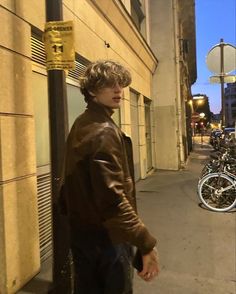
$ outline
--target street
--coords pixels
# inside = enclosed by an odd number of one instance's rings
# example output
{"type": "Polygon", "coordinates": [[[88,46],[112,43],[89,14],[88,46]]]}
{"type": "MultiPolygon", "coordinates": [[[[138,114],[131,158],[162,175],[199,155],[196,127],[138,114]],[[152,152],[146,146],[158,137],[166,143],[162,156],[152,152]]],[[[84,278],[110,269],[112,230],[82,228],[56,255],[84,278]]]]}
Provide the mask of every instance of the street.
{"type": "Polygon", "coordinates": [[[233,211],[226,213],[218,213],[210,211],[200,206],[197,194],[197,185],[198,177],[211,149],[208,143],[208,137],[204,137],[203,144],[200,137],[194,137],[194,149],[189,158],[185,169],[181,171],[157,171],[148,178],[139,182],[137,186],[139,214],[152,233],[157,237],[161,272],[158,278],[151,282],[147,283],[143,281],[135,274],[135,294],[236,294],[236,213],[233,211]]]}

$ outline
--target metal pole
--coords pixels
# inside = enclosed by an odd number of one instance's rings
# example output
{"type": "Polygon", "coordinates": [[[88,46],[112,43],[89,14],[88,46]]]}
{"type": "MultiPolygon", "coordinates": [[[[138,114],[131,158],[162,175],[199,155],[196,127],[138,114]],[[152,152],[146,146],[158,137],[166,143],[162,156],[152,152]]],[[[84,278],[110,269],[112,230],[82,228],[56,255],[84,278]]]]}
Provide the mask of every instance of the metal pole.
{"type": "MultiPolygon", "coordinates": [[[[59,194],[60,183],[65,145],[65,141],[68,130],[67,105],[65,75],[63,70],[48,70],[48,88],[49,110],[50,137],[51,169],[52,204],[52,217],[53,221],[52,225],[53,229],[53,284],[52,289],[47,293],[62,294],[68,294],[72,292],[71,280],[71,264],[69,254],[69,230],[67,220],[66,218],[60,215],[57,205],[57,201],[59,194]]],[[[46,0],[46,21],[58,21],[63,19],[62,6],[62,0],[46,0]]]]}
{"type": "Polygon", "coordinates": [[[235,129],[234,142],[236,142],[236,119],[235,122],[235,129]]]}
{"type": "Polygon", "coordinates": [[[203,131],[201,129],[201,148],[203,148],[203,131]]]}
{"type": "Polygon", "coordinates": [[[224,48],[225,44],[222,38],[220,41],[220,60],[221,72],[220,76],[221,86],[221,95],[222,113],[222,126],[225,127],[225,104],[224,87],[224,74],[225,76],[224,69],[224,48]]]}

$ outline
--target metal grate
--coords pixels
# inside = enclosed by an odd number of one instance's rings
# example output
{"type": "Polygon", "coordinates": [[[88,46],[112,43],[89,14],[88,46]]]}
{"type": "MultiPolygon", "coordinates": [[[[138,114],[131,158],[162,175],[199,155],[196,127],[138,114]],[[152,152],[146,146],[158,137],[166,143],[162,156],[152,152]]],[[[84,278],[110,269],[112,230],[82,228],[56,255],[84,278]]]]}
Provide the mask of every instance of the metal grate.
{"type": "Polygon", "coordinates": [[[51,196],[51,180],[50,173],[46,173],[38,176],[37,179],[38,204],[39,222],[39,228],[40,250],[40,254],[42,262],[44,260],[52,254],[52,219],[51,196]]]}
{"type": "Polygon", "coordinates": [[[42,41],[37,38],[33,35],[31,37],[31,47],[32,59],[33,61],[45,66],[46,64],[46,59],[44,45],[42,41]]]}
{"type": "Polygon", "coordinates": [[[68,75],[68,76],[72,78],[77,79],[85,72],[86,66],[82,64],[76,60],[75,63],[75,69],[73,70],[69,70],[68,75]]]}

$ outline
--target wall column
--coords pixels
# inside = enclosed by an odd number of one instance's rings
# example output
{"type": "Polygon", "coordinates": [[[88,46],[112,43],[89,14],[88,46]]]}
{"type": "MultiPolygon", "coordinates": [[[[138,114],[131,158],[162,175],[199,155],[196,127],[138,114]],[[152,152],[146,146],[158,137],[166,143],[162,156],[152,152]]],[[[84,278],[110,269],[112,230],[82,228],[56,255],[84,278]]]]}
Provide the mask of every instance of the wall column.
{"type": "Polygon", "coordinates": [[[31,66],[31,54],[30,45],[31,29],[29,25],[8,10],[0,7],[0,15],[2,23],[7,24],[0,37],[0,46],[1,65],[0,69],[1,81],[0,104],[0,253],[0,293],[9,294],[14,293],[33,277],[40,269],[37,201],[36,172],[35,149],[35,137],[31,82],[32,69],[31,66]]]}
{"type": "Polygon", "coordinates": [[[140,94],[139,97],[138,109],[139,113],[139,139],[140,157],[140,163],[141,179],[142,179],[146,178],[147,172],[147,150],[145,132],[146,128],[145,123],[145,113],[144,96],[140,94]]]}

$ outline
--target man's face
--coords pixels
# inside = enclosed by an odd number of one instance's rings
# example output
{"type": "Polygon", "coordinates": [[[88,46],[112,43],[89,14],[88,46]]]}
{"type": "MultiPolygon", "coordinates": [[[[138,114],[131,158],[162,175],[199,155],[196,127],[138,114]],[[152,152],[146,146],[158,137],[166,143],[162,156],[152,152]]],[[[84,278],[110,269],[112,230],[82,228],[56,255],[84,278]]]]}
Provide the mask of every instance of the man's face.
{"type": "Polygon", "coordinates": [[[112,109],[116,109],[120,107],[121,100],[123,96],[123,89],[118,83],[114,85],[116,86],[110,87],[106,87],[99,90],[95,93],[93,93],[93,96],[95,96],[93,100],[98,103],[108,107],[112,109]]]}

